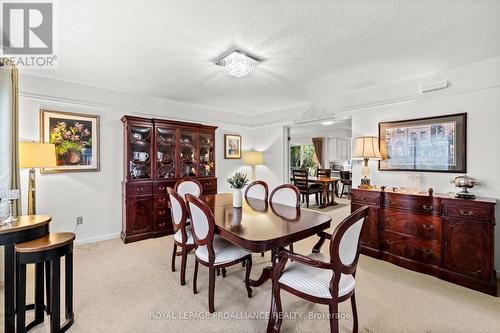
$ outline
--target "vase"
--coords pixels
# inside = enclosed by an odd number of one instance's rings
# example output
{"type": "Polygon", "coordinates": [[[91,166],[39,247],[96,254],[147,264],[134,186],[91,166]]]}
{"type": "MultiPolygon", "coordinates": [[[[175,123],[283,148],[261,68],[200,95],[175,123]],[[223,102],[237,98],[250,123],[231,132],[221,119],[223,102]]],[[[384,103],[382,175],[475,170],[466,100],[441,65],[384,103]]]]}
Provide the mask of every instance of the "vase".
{"type": "Polygon", "coordinates": [[[71,150],[66,153],[66,160],[67,164],[74,165],[79,163],[81,159],[81,151],[71,150]]]}
{"type": "Polygon", "coordinates": [[[233,207],[236,208],[241,208],[242,206],[242,193],[241,189],[233,189],[233,207]]]}

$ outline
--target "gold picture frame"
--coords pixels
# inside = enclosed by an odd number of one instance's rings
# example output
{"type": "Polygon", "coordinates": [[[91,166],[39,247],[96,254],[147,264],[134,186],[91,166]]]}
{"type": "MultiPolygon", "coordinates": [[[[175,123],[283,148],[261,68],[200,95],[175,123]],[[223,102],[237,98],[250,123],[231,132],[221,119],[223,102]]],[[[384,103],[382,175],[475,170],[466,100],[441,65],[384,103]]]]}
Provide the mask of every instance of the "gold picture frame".
{"type": "Polygon", "coordinates": [[[224,137],[224,158],[227,159],[241,159],[241,135],[225,134],[224,137]]]}
{"type": "Polygon", "coordinates": [[[100,171],[100,116],[94,115],[56,111],[44,109],[40,109],[40,142],[48,143],[52,143],[56,145],[56,155],[57,167],[53,168],[42,168],[41,173],[87,172],[96,172],[100,171]]]}

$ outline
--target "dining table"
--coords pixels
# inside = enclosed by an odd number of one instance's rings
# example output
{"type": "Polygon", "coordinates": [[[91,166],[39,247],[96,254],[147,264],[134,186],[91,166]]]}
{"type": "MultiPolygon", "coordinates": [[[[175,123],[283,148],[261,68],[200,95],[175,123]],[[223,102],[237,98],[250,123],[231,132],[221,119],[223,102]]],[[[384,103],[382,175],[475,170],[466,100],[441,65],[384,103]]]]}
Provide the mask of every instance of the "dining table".
{"type": "MultiPolygon", "coordinates": [[[[215,233],[227,240],[251,252],[259,253],[268,251],[272,251],[273,256],[276,251],[296,242],[317,234],[331,226],[331,216],[318,212],[252,198],[244,198],[241,208],[233,208],[232,193],[204,194],[203,199],[211,209],[214,215],[215,225],[215,233]]],[[[265,267],[257,280],[251,280],[249,284],[253,287],[260,286],[272,277],[272,261],[270,266],[265,267]]]]}
{"type": "MultiPolygon", "coordinates": [[[[324,199],[319,208],[323,209],[329,206],[334,206],[338,204],[335,200],[335,196],[339,197],[338,196],[337,184],[340,180],[340,178],[334,177],[322,177],[308,176],[307,179],[309,183],[321,185],[322,189],[322,193],[324,199]],[[330,184],[332,185],[332,190],[330,193],[330,201],[327,201],[330,184]]],[[[294,178],[290,178],[292,182],[294,178]]]]}
{"type": "Polygon", "coordinates": [[[15,255],[15,244],[35,239],[43,236],[49,233],[49,224],[52,220],[50,216],[44,215],[29,215],[25,216],[20,216],[12,223],[0,226],[0,246],[4,246],[4,332],[9,333],[15,332],[15,255]]]}

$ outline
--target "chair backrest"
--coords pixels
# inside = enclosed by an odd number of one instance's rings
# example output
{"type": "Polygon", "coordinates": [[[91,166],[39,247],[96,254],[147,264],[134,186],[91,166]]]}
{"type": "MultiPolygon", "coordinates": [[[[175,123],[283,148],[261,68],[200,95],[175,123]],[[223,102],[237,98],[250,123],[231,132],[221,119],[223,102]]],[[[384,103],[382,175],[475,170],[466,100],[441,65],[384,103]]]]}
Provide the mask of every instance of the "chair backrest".
{"type": "Polygon", "coordinates": [[[245,191],[245,197],[257,199],[267,201],[268,199],[268,184],[263,181],[254,181],[248,185],[245,191]]]}
{"type": "Polygon", "coordinates": [[[341,180],[350,180],[350,171],[340,171],[340,176],[341,180]]]}
{"type": "Polygon", "coordinates": [[[270,202],[289,206],[294,207],[300,207],[300,193],[299,189],[295,186],[291,184],[284,184],[275,188],[272,192],[269,200],[270,202]]]}
{"type": "Polygon", "coordinates": [[[171,213],[172,220],[174,231],[181,230],[182,238],[182,242],[185,243],[187,242],[186,224],[187,218],[187,210],[186,205],[183,198],[172,188],[168,186],[167,190],[169,197],[169,202],[171,213]]]}
{"type": "Polygon", "coordinates": [[[308,183],[308,171],[302,169],[292,170],[292,179],[293,183],[297,188],[302,189],[307,189],[309,184],[308,183]]]}
{"type": "MultiPolygon", "coordinates": [[[[369,206],[363,206],[351,214],[340,223],[333,232],[332,239],[330,246],[330,258],[331,262],[334,266],[334,271],[346,274],[355,274],[359,257],[361,244],[361,230],[364,224],[365,219],[369,211],[369,206]]],[[[340,278],[339,274],[333,274],[340,278]]]]}
{"type": "Polygon", "coordinates": [[[213,263],[215,256],[213,248],[213,241],[215,230],[215,223],[213,214],[209,206],[201,200],[193,195],[188,193],[186,196],[187,207],[191,218],[191,227],[194,241],[197,246],[207,246],[209,261],[213,263]]]}
{"type": "Polygon", "coordinates": [[[319,168],[318,167],[316,176],[319,178],[331,178],[331,169],[321,169],[319,168]]]}
{"type": "Polygon", "coordinates": [[[201,198],[203,190],[202,186],[197,180],[193,179],[182,179],[178,181],[177,181],[175,185],[175,191],[184,199],[186,194],[191,194],[199,198],[201,198]]]}

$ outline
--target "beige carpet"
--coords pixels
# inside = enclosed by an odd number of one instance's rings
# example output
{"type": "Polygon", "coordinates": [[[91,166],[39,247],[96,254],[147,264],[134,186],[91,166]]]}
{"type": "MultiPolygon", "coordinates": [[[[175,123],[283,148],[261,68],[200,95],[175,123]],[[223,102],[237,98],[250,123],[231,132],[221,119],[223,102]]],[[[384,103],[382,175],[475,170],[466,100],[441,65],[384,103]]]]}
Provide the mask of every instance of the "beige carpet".
{"type": "MultiPolygon", "coordinates": [[[[192,254],[188,259],[187,286],[181,287],[179,283],[179,272],[170,272],[170,257],[172,249],[172,236],[125,245],[118,239],[80,246],[75,249],[75,309],[76,321],[70,332],[264,332],[267,324],[266,316],[270,305],[270,282],[254,290],[254,296],[248,300],[243,282],[244,272],[240,265],[229,268],[227,278],[218,277],[216,282],[215,299],[216,314],[207,319],[207,270],[201,265],[198,280],[199,294],[193,295],[191,287],[193,264],[192,254]]],[[[356,292],[361,332],[500,332],[500,299],[490,296],[361,255],[356,282],[356,292]]],[[[284,311],[289,311],[288,317],[283,320],[282,332],[329,332],[329,321],[320,317],[328,312],[326,306],[312,304],[283,292],[284,311]]],[[[349,213],[348,201],[342,201],[340,205],[323,211],[334,216],[334,225],[349,213]]],[[[346,318],[341,321],[341,332],[351,332],[350,302],[343,302],[340,307],[346,318]]],[[[268,254],[263,258],[255,254],[252,276],[257,277],[270,258],[268,254]]],[[[308,253],[315,242],[315,237],[295,244],[296,252],[308,253]]],[[[33,332],[49,332],[47,319],[45,325],[37,327],[33,332]]],[[[322,251],[328,251],[325,243],[322,251]]]]}

